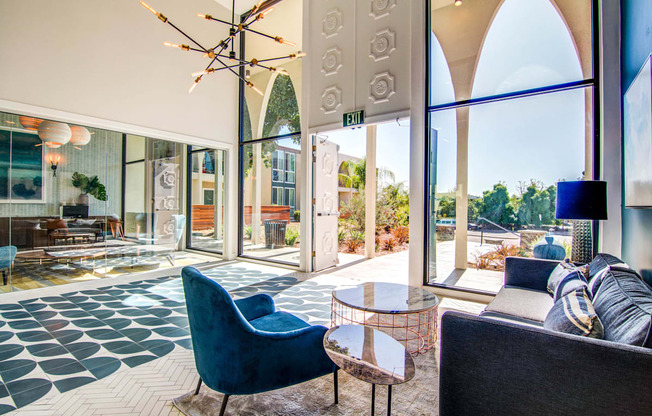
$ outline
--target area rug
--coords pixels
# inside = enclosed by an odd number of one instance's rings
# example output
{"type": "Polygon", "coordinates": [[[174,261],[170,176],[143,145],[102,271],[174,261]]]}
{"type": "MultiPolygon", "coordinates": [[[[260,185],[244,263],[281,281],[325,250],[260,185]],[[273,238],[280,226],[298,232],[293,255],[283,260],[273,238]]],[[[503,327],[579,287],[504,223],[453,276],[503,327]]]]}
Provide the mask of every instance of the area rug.
{"type": "MultiPolygon", "coordinates": [[[[230,396],[225,415],[253,416],[266,415],[291,415],[295,416],[320,415],[369,415],[371,403],[371,385],[355,378],[340,370],[339,375],[339,404],[333,404],[333,376],[329,375],[297,385],[269,392],[246,396],[230,396]]],[[[415,378],[405,384],[392,386],[392,414],[397,415],[423,416],[438,415],[438,351],[432,350],[415,358],[416,370],[415,378]]],[[[200,392],[196,397],[192,391],[173,400],[174,406],[187,416],[205,416],[218,414],[224,396],[203,385],[200,392]]],[[[380,415],[386,414],[387,398],[387,387],[377,385],[375,412],[380,415]]]]}

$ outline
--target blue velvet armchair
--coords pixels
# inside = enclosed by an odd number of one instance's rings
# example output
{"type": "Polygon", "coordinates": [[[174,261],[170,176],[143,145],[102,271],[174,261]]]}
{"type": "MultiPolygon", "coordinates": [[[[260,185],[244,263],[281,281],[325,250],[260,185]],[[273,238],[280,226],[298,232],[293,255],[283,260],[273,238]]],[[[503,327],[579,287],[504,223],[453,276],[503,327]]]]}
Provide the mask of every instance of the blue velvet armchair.
{"type": "Polygon", "coordinates": [[[337,404],[337,367],[327,356],[323,347],[323,337],[328,328],[321,326],[313,326],[289,313],[275,311],[274,301],[269,295],[261,294],[234,301],[225,289],[192,267],[185,267],[182,271],[183,282],[195,360],[200,379],[194,394],[198,394],[202,381],[210,388],[225,394],[220,412],[223,416],[230,395],[247,395],[282,388],[313,379],[330,373],[334,373],[334,397],[337,404]]]}
{"type": "Polygon", "coordinates": [[[5,246],[0,248],[0,269],[2,272],[3,284],[6,285],[8,284],[8,277],[7,270],[10,269],[17,253],[17,248],[14,246],[5,246]]]}

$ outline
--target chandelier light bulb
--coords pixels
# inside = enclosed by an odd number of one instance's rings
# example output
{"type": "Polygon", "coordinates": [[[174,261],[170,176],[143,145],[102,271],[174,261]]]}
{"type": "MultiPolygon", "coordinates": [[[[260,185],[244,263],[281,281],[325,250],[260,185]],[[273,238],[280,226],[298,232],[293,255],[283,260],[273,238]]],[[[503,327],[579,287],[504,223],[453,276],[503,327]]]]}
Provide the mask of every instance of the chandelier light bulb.
{"type": "Polygon", "coordinates": [[[463,0],[455,0],[454,5],[457,6],[461,6],[463,2],[461,1],[463,0]]]}
{"type": "Polygon", "coordinates": [[[193,84],[191,86],[188,91],[188,94],[192,93],[192,92],[201,80],[202,76],[198,76],[195,80],[193,84]]]}
{"type": "Polygon", "coordinates": [[[179,48],[183,50],[188,51],[190,50],[190,46],[188,45],[181,44],[176,44],[168,42],[163,42],[164,47],[165,46],[179,48]]]}

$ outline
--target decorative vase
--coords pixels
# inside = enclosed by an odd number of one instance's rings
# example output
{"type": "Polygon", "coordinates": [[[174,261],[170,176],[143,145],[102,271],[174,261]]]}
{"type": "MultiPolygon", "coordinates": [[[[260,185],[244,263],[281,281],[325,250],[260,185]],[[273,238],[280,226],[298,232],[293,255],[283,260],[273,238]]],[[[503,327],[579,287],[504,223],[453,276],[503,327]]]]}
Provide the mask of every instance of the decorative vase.
{"type": "Polygon", "coordinates": [[[89,204],[89,195],[87,194],[81,193],[77,198],[77,205],[84,205],[88,206],[89,204]]]}
{"type": "Polygon", "coordinates": [[[559,260],[563,260],[566,256],[566,250],[562,244],[554,240],[554,237],[550,236],[545,236],[542,240],[535,244],[533,251],[533,257],[540,259],[559,260]]]}

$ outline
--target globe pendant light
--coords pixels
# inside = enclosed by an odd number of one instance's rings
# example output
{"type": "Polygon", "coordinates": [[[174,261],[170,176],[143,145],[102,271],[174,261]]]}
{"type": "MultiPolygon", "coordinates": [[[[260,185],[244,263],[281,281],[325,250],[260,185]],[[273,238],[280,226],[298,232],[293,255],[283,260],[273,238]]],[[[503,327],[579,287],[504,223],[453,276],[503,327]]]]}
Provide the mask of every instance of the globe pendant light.
{"type": "Polygon", "coordinates": [[[91,138],[90,132],[85,128],[81,126],[71,126],[70,128],[72,135],[70,139],[70,143],[74,146],[83,146],[89,143],[91,138]]]}
{"type": "Polygon", "coordinates": [[[47,146],[51,148],[57,148],[69,142],[73,133],[67,124],[58,122],[48,121],[43,121],[38,127],[38,136],[45,144],[47,146]]]}
{"type": "Polygon", "coordinates": [[[26,129],[28,130],[37,131],[39,126],[42,122],[43,120],[36,118],[24,116],[20,116],[19,119],[20,124],[26,129]]]}

